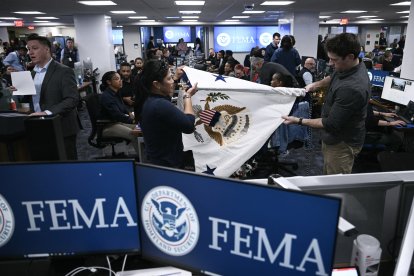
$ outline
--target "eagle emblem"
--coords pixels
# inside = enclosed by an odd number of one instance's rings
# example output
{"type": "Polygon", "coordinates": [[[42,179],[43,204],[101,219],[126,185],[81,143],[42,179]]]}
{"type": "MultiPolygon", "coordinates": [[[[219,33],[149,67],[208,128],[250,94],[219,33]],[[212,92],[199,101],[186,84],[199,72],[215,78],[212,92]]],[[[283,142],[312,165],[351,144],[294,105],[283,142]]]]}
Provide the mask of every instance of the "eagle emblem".
{"type": "Polygon", "coordinates": [[[203,143],[204,141],[201,135],[197,130],[198,126],[203,125],[205,131],[211,138],[221,146],[224,146],[236,141],[246,134],[250,125],[250,117],[247,111],[246,107],[238,107],[226,104],[222,105],[218,105],[212,108],[211,109],[210,104],[219,100],[227,100],[231,97],[223,93],[219,92],[212,92],[206,96],[204,110],[198,105],[193,106],[197,120],[195,124],[196,131],[194,133],[196,140],[203,143]]]}
{"type": "Polygon", "coordinates": [[[187,230],[187,225],[185,216],[183,214],[186,209],[185,207],[179,208],[171,202],[163,201],[165,202],[158,202],[151,198],[152,203],[156,210],[153,214],[153,223],[158,233],[165,239],[172,242],[180,240],[183,237],[187,230]]]}

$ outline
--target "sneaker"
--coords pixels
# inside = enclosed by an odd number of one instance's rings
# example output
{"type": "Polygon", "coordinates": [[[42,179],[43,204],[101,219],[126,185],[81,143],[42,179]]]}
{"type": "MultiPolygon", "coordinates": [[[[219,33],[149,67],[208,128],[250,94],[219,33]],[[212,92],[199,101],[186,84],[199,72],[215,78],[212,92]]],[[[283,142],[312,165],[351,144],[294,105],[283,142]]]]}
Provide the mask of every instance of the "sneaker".
{"type": "Polygon", "coordinates": [[[279,156],[277,156],[281,159],[284,159],[288,157],[289,153],[289,152],[287,149],[285,152],[279,153],[279,156]]]}

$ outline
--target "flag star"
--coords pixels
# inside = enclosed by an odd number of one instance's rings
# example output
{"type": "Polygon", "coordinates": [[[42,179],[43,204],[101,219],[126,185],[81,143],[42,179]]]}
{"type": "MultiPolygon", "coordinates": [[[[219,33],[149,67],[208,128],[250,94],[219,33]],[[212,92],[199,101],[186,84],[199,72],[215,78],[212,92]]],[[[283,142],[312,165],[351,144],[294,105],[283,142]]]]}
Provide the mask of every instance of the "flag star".
{"type": "Polygon", "coordinates": [[[207,170],[205,171],[203,171],[203,173],[211,175],[214,175],[214,172],[216,168],[211,168],[207,165],[206,164],[207,170]]]}
{"type": "Polygon", "coordinates": [[[215,81],[221,80],[225,82],[227,81],[224,79],[228,77],[221,75],[213,75],[216,77],[215,81]]]}

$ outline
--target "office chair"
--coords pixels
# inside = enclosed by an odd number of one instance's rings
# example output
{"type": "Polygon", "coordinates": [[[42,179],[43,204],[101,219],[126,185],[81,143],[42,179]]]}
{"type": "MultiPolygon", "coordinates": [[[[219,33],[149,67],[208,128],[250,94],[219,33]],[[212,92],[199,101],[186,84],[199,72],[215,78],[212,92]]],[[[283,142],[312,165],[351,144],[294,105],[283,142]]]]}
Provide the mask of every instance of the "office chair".
{"type": "Polygon", "coordinates": [[[410,152],[399,152],[383,151],[378,154],[378,161],[383,172],[390,171],[397,171],[414,170],[414,162],[412,162],[414,159],[414,153],[410,152]]]}
{"type": "Polygon", "coordinates": [[[89,94],[85,99],[86,105],[90,119],[91,125],[92,127],[91,132],[88,138],[88,143],[92,146],[97,148],[102,149],[109,145],[111,146],[112,150],[112,157],[118,156],[115,151],[115,145],[119,143],[126,142],[130,142],[124,138],[116,137],[104,137],[102,133],[104,128],[109,124],[114,123],[109,120],[102,120],[98,119],[100,107],[100,102],[99,100],[100,94],[89,94]]]}

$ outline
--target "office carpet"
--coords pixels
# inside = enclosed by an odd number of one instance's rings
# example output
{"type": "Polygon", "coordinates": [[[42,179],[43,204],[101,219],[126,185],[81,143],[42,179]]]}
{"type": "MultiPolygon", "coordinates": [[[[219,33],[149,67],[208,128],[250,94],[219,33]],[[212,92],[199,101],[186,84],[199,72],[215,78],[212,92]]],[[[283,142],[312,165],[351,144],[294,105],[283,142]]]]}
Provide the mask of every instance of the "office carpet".
{"type": "MultiPolygon", "coordinates": [[[[314,129],[312,132],[312,144],[297,148],[293,148],[289,149],[289,154],[283,157],[278,157],[279,161],[283,164],[284,161],[292,161],[297,162],[298,166],[297,170],[292,170],[298,175],[304,176],[311,175],[322,175],[322,170],[323,160],[321,151],[320,136],[320,130],[314,129]]],[[[96,148],[88,144],[88,138],[91,132],[91,125],[88,113],[84,103],[83,103],[78,109],[83,128],[78,135],[77,147],[78,145],[78,160],[93,160],[103,158],[111,158],[111,147],[109,146],[103,149],[96,148]]],[[[135,158],[135,152],[131,144],[121,143],[115,146],[116,153],[123,153],[127,156],[122,158],[130,157],[135,158]]],[[[276,171],[268,170],[261,168],[263,169],[253,173],[249,178],[260,177],[266,177],[270,174],[276,171]]],[[[283,171],[281,171],[280,175],[287,176],[290,176],[283,171]]],[[[292,167],[288,166],[286,167],[290,168],[292,167]]]]}

